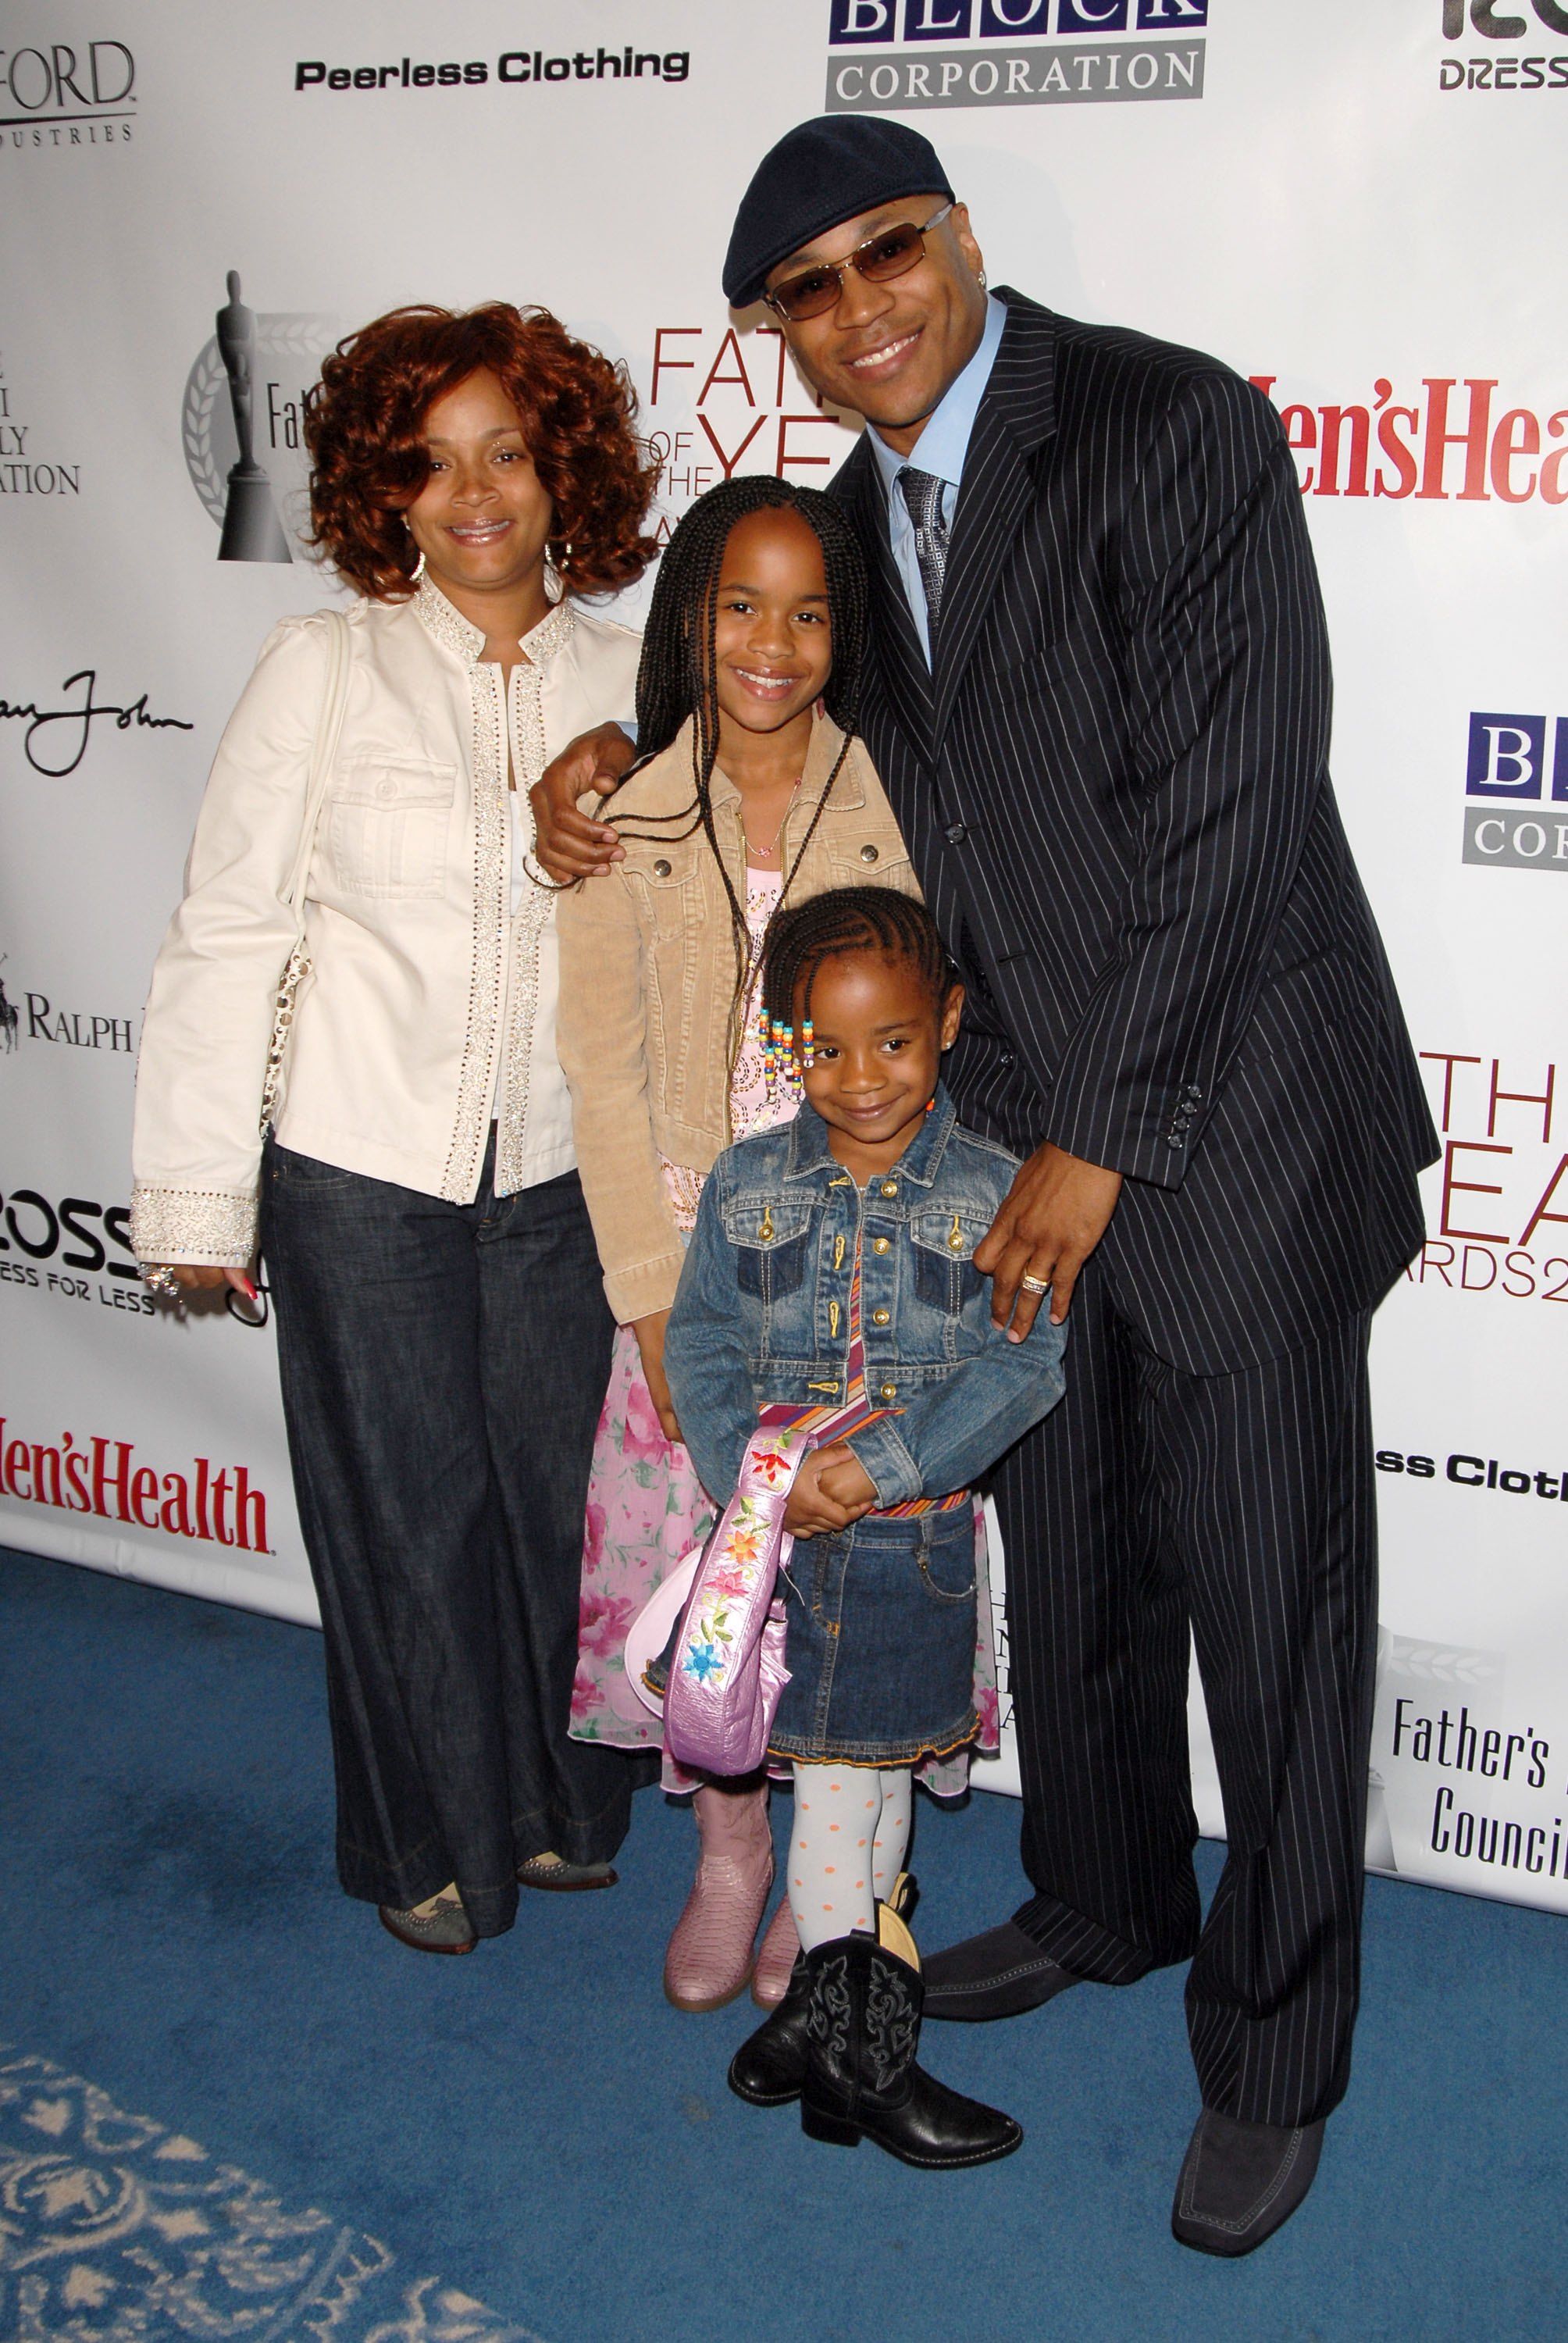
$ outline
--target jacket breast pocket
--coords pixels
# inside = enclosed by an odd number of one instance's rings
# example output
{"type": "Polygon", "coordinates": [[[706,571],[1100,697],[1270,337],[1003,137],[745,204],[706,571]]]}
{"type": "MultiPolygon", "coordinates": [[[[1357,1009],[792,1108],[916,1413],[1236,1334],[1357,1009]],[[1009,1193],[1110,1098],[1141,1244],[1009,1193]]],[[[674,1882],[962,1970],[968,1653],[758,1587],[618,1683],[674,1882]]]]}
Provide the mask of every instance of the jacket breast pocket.
{"type": "Polygon", "coordinates": [[[732,1197],[724,1208],[726,1237],[736,1253],[738,1283],[741,1291],[770,1307],[800,1291],[805,1280],[810,1233],[810,1210],[805,1203],[784,1203],[755,1193],[732,1197]]]}
{"type": "Polygon", "coordinates": [[[372,752],[346,761],[330,791],[328,830],[331,855],[339,883],[347,893],[382,900],[411,900],[437,897],[443,892],[447,846],[456,789],[457,766],[372,752]]]}
{"type": "Polygon", "coordinates": [[[683,942],[688,931],[697,927],[701,918],[701,890],[699,870],[684,840],[672,843],[669,852],[649,851],[644,844],[637,863],[628,863],[627,877],[641,910],[642,919],[660,944],[683,942]]]}
{"type": "Polygon", "coordinates": [[[829,851],[833,888],[870,885],[883,887],[918,897],[920,891],[913,875],[911,860],[900,833],[883,823],[868,822],[862,831],[831,840],[829,851]]]}
{"type": "Polygon", "coordinates": [[[990,1219],[970,1210],[935,1207],[914,1213],[910,1223],[913,1267],[913,1288],[916,1299],[949,1320],[956,1320],[983,1293],[985,1282],[974,1266],[972,1254],[990,1226],[990,1219]]]}

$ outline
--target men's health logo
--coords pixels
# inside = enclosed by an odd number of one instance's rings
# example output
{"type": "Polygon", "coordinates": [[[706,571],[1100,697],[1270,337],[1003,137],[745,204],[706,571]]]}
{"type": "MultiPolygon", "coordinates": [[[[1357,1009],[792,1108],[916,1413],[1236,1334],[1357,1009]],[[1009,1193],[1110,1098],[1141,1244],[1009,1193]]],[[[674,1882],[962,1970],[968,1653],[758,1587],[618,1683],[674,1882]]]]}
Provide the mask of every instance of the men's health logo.
{"type": "Polygon", "coordinates": [[[1568,716],[1483,711],[1470,717],[1463,857],[1465,862],[1518,869],[1549,870],[1568,875],[1568,716]]]}
{"type": "Polygon", "coordinates": [[[1114,103],[1201,98],[1203,94],[1209,0],[831,0],[826,110],[850,112],[1050,104],[1114,103]]]}

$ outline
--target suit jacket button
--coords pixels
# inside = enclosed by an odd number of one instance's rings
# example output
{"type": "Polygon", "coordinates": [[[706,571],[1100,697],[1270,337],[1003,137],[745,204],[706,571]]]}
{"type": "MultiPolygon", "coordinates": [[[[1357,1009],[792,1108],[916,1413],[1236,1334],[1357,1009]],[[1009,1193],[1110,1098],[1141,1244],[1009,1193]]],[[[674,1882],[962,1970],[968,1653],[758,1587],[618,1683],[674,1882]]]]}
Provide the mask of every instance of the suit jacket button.
{"type": "Polygon", "coordinates": [[[870,865],[875,864],[879,859],[879,850],[873,843],[866,843],[859,850],[859,858],[864,864],[870,865]]]}
{"type": "Polygon", "coordinates": [[[960,845],[967,841],[968,832],[966,825],[961,822],[957,822],[946,828],[945,836],[949,843],[960,845]]]}
{"type": "Polygon", "coordinates": [[[671,875],[672,866],[669,860],[660,857],[653,863],[653,874],[657,879],[667,879],[671,875]]]}
{"type": "Polygon", "coordinates": [[[1173,1132],[1167,1134],[1166,1142],[1169,1147],[1175,1149],[1181,1149],[1184,1143],[1183,1138],[1179,1134],[1173,1132]]]}

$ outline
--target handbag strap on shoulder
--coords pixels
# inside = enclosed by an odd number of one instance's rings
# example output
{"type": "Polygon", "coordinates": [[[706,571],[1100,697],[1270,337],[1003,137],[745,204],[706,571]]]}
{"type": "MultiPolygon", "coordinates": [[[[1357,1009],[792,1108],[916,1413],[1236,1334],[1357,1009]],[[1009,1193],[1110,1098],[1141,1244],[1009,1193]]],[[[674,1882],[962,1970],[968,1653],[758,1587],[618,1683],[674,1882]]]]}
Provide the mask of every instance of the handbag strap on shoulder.
{"type": "Polygon", "coordinates": [[[308,770],[305,814],[299,846],[286,898],[296,913],[297,940],[303,940],[305,893],[317,830],[342,729],[348,694],[350,662],[350,633],[346,615],[332,608],[322,614],[327,627],[327,655],[326,686],[318,715],[308,770]]]}

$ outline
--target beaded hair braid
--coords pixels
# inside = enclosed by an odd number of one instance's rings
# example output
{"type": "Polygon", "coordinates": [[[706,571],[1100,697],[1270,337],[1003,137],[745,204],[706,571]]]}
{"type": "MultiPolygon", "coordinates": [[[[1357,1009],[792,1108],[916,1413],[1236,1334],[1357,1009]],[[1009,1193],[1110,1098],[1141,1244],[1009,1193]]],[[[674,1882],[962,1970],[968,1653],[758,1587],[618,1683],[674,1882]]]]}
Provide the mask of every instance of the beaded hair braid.
{"type": "Polygon", "coordinates": [[[763,1048],[769,1088],[793,1081],[812,1063],[811,994],[817,974],[824,960],[859,952],[873,953],[913,966],[940,1011],[959,978],[926,904],[885,887],[861,886],[832,890],[786,911],[771,926],[766,941],[758,1038],[763,1048]],[[797,1050],[793,1021],[798,1008],[801,1018],[800,1041],[797,1050]]]}
{"type": "Polygon", "coordinates": [[[720,570],[729,534],[739,520],[769,508],[792,510],[807,522],[822,547],[833,664],[822,696],[827,712],[844,733],[844,741],[799,849],[782,880],[776,920],[855,738],[868,626],[868,594],[863,559],[850,524],[837,504],[821,492],[766,475],[746,475],[724,482],[699,498],[677,527],[661,558],[649,604],[638,682],[638,758],[627,777],[671,744],[689,717],[695,717],[692,753],[693,798],[690,805],[669,816],[615,816],[613,795],[602,814],[627,837],[685,839],[702,829],[720,873],[729,910],[737,974],[730,1054],[732,1062],[739,1043],[739,1011],[750,970],[750,941],[743,909],[720,853],[712,813],[711,785],[718,755],[719,721],[715,652],[720,570]]]}

